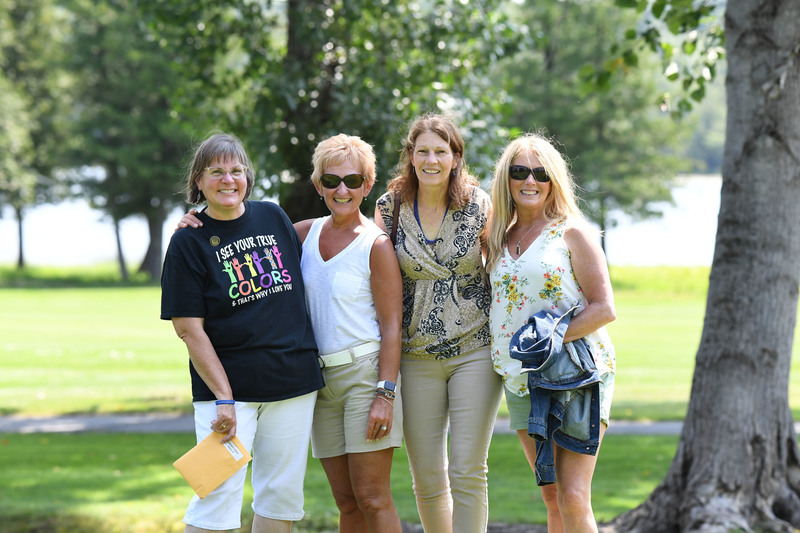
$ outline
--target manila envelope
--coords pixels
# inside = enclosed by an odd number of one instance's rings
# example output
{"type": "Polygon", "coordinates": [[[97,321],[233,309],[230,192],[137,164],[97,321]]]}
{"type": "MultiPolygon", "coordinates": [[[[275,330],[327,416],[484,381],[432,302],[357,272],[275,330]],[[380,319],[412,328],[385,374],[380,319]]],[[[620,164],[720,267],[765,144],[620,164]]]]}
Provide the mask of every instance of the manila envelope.
{"type": "Polygon", "coordinates": [[[210,435],[172,464],[179,471],[199,497],[203,498],[249,462],[252,458],[239,439],[235,437],[229,442],[223,444],[219,441],[226,435],[213,431],[210,435]]]}

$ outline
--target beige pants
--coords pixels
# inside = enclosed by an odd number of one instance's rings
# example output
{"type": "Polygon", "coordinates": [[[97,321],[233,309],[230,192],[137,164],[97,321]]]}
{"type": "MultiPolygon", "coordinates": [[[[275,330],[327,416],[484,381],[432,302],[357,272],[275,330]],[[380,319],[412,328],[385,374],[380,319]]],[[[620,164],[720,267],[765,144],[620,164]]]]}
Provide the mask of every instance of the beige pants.
{"type": "Polygon", "coordinates": [[[433,533],[485,533],[488,521],[487,455],[497,411],[502,397],[502,379],[493,370],[488,347],[445,360],[402,359],[401,365],[404,423],[403,428],[418,510],[424,530],[433,533]],[[449,459],[448,454],[448,423],[450,436],[449,459]]]}

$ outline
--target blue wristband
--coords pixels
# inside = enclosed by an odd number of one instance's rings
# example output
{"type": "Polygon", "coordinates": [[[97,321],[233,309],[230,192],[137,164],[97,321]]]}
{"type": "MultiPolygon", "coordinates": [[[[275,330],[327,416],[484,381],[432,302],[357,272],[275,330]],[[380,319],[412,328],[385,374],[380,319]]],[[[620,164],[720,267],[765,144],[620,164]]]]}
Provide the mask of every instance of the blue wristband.
{"type": "Polygon", "coordinates": [[[235,404],[235,400],[230,399],[232,400],[222,399],[224,400],[216,400],[215,403],[216,405],[231,404],[235,404]]]}

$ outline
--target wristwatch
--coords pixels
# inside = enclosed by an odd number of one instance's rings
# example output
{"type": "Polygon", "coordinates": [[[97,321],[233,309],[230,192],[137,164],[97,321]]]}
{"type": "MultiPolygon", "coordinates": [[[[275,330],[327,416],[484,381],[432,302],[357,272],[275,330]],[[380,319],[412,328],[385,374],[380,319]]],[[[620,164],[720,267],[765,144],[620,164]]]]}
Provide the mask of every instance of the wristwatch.
{"type": "Polygon", "coordinates": [[[396,388],[396,384],[394,382],[387,380],[380,380],[377,385],[377,389],[383,389],[389,391],[394,392],[396,388]]]}

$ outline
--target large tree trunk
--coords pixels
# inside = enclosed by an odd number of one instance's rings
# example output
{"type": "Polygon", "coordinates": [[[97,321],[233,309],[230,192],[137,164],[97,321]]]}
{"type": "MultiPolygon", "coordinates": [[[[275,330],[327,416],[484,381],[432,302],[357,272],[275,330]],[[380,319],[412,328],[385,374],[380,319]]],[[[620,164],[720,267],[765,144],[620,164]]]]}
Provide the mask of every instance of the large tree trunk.
{"type": "Polygon", "coordinates": [[[727,125],[720,210],[714,258],[710,276],[706,316],[697,358],[688,412],[676,454],[665,480],[640,507],[615,519],[610,530],[649,533],[669,532],[790,531],[800,527],[800,457],[788,402],[788,381],[800,281],[800,187],[800,1],[794,0],[729,0],[725,20],[728,63],[727,87],[727,125]]]}

